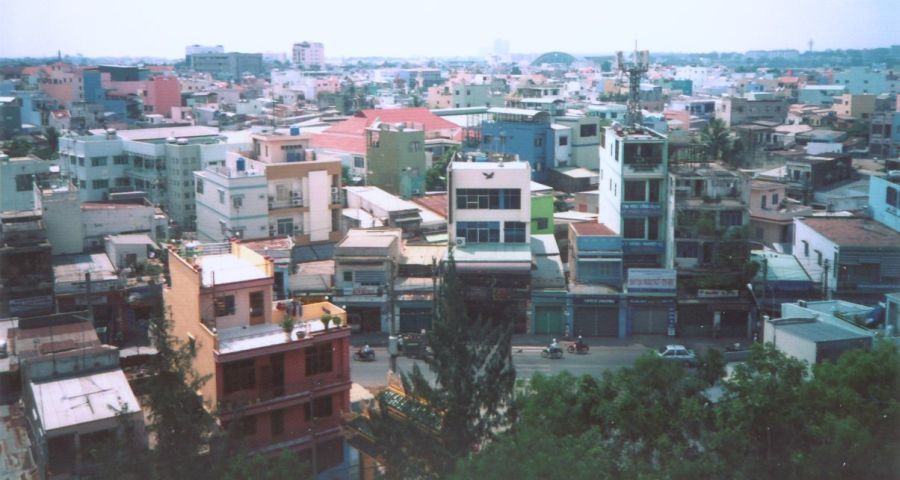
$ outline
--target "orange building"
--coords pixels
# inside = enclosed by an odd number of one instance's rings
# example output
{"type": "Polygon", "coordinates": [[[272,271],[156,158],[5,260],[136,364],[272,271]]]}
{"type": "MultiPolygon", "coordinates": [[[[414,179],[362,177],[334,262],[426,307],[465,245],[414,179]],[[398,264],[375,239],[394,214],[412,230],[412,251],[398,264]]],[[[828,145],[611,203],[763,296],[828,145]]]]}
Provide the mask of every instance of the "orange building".
{"type": "Polygon", "coordinates": [[[225,428],[236,425],[248,449],[267,452],[286,448],[319,452],[319,471],[329,462],[322,457],[342,442],[340,430],[341,416],[350,410],[349,330],[344,311],[328,302],[281,308],[272,301],[273,262],[235,241],[230,244],[199,244],[169,251],[170,286],[164,289],[165,303],[172,316],[174,336],[196,349],[194,368],[199,375],[210,375],[210,379],[200,391],[205,405],[225,428]],[[285,318],[292,318],[296,324],[286,331],[281,324],[285,318]],[[336,318],[330,326],[322,322],[325,313],[336,318]]]}

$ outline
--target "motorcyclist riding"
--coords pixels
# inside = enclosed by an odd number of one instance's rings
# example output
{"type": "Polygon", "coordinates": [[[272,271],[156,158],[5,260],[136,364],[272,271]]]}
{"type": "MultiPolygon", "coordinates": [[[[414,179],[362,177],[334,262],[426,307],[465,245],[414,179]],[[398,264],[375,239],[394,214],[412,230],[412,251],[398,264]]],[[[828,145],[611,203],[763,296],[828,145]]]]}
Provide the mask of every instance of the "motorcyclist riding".
{"type": "Polygon", "coordinates": [[[372,353],[373,352],[369,344],[364,344],[359,353],[362,355],[368,355],[372,353]]]}
{"type": "Polygon", "coordinates": [[[582,335],[579,335],[577,339],[576,346],[580,349],[584,347],[585,345],[582,335]]]}
{"type": "Polygon", "coordinates": [[[558,352],[562,353],[562,350],[558,343],[556,338],[553,338],[552,342],[548,347],[551,354],[554,353],[558,352]]]}

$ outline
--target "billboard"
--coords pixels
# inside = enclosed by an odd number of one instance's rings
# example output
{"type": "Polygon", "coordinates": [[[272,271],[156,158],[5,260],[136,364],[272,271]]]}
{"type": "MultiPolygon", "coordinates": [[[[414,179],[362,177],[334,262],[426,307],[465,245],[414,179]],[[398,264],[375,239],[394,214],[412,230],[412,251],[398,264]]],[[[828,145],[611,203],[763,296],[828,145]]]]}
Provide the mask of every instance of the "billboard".
{"type": "Polygon", "coordinates": [[[634,293],[639,292],[644,293],[665,293],[676,294],[676,272],[674,269],[630,268],[628,271],[626,287],[628,293],[634,293]]]}

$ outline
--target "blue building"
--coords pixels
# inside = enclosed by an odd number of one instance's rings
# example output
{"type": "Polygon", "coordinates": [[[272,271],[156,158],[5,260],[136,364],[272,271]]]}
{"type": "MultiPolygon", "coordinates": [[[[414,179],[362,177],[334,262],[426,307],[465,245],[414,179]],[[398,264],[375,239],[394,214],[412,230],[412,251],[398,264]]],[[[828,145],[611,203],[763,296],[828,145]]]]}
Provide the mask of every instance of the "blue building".
{"type": "Polygon", "coordinates": [[[85,102],[90,103],[102,103],[105,97],[105,93],[101,83],[101,74],[100,70],[85,70],[83,73],[83,85],[85,102]]]}
{"type": "Polygon", "coordinates": [[[900,155],[900,112],[875,113],[871,118],[869,143],[871,154],[877,156],[884,158],[890,158],[900,155]]]}
{"type": "Polygon", "coordinates": [[[488,110],[493,118],[482,123],[480,135],[481,141],[480,150],[490,153],[515,154],[531,165],[532,179],[539,182],[546,181],[549,170],[556,167],[555,154],[555,135],[552,127],[550,114],[542,111],[511,108],[492,108],[488,110]]]}
{"type": "Polygon", "coordinates": [[[882,70],[865,67],[848,67],[847,69],[834,72],[833,81],[834,85],[843,85],[848,93],[855,95],[869,94],[878,95],[884,93],[896,94],[898,85],[900,85],[900,78],[892,72],[887,72],[882,70]]]}
{"type": "Polygon", "coordinates": [[[869,205],[870,213],[873,219],[897,232],[900,232],[900,172],[890,171],[887,178],[872,176],[870,177],[869,186],[869,205]]]}

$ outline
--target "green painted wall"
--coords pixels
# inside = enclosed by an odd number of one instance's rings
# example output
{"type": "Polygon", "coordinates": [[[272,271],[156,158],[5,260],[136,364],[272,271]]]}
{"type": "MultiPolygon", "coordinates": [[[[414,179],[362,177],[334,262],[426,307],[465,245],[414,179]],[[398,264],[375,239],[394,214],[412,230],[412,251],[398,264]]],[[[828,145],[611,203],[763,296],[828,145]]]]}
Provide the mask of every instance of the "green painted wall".
{"type": "Polygon", "coordinates": [[[531,201],[531,234],[554,234],[554,229],[553,217],[554,213],[554,197],[550,194],[541,194],[537,195],[533,195],[531,201]],[[545,228],[538,228],[538,219],[546,219],[545,228]]]}

